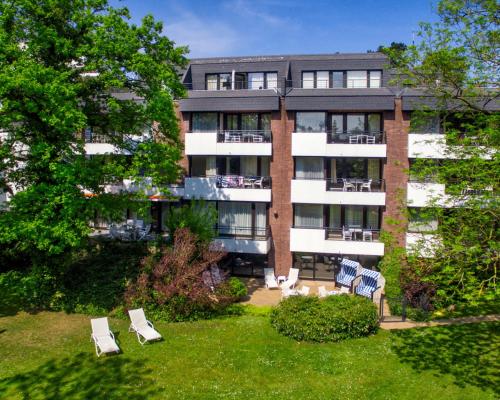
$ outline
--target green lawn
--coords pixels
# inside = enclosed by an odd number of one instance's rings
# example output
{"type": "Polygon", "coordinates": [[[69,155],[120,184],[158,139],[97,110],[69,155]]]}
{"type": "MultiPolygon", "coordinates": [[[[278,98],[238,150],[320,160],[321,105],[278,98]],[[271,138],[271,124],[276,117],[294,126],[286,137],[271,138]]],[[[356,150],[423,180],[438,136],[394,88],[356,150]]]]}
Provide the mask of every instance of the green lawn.
{"type": "Polygon", "coordinates": [[[0,318],[0,398],[13,399],[278,399],[419,399],[493,399],[499,396],[498,366],[499,324],[491,323],[432,328],[394,332],[380,331],[376,336],[333,344],[316,344],[298,343],[278,335],[264,316],[246,316],[192,323],[156,324],[165,341],[141,347],[133,334],[127,333],[127,321],[109,319],[123,352],[119,355],[97,358],[89,340],[90,324],[87,316],[45,312],[34,315],[22,314],[0,318]]]}

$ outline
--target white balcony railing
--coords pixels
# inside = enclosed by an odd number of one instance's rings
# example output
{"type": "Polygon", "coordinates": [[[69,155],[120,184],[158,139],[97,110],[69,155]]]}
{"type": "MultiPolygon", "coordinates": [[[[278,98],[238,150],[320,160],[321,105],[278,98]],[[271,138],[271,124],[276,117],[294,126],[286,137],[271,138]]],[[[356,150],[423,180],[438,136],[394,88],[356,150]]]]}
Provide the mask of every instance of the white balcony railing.
{"type": "Polygon", "coordinates": [[[225,131],[223,132],[200,132],[186,133],[185,138],[185,151],[186,155],[230,155],[253,156],[272,156],[272,146],[270,133],[262,131],[257,131],[250,133],[250,131],[225,131]]]}
{"type": "Polygon", "coordinates": [[[295,252],[303,252],[327,254],[342,254],[363,255],[384,256],[384,244],[376,240],[373,236],[371,240],[344,240],[340,238],[337,239],[328,235],[327,228],[291,228],[290,235],[290,251],[295,252]]]}
{"type": "Polygon", "coordinates": [[[360,180],[361,184],[352,184],[352,188],[350,187],[344,190],[344,186],[339,182],[334,182],[331,180],[309,179],[294,179],[291,183],[291,203],[324,204],[369,205],[380,206],[384,206],[386,201],[385,186],[382,180],[360,180]],[[361,187],[362,183],[364,183],[365,187],[361,187]]]}
{"type": "Polygon", "coordinates": [[[292,156],[299,156],[339,157],[361,157],[386,158],[387,149],[386,144],[382,143],[377,137],[373,136],[374,143],[371,142],[367,143],[366,138],[360,140],[356,143],[343,140],[339,137],[329,135],[325,132],[294,132],[292,135],[292,156]]]}
{"type": "Polygon", "coordinates": [[[184,183],[184,198],[189,199],[202,198],[208,200],[214,200],[266,202],[270,202],[271,198],[270,179],[267,184],[262,180],[253,178],[266,178],[264,177],[255,177],[212,176],[208,177],[186,177],[184,183]]]}

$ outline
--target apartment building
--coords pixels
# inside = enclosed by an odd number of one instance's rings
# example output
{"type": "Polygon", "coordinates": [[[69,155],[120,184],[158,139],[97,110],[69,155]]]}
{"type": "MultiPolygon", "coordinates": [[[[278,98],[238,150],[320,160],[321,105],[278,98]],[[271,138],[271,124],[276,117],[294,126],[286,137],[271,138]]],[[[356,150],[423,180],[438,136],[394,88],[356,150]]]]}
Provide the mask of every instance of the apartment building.
{"type": "MultiPolygon", "coordinates": [[[[339,259],[345,257],[357,260],[367,267],[376,265],[385,250],[380,237],[380,229],[392,229],[386,222],[389,217],[397,218],[401,212],[399,199],[406,194],[407,186],[409,113],[416,104],[403,96],[400,90],[388,86],[391,78],[387,57],[379,53],[218,58],[192,60],[182,79],[188,90],[188,97],[179,101],[179,115],[185,147],[185,172],[184,199],[202,198],[215,203],[219,213],[217,242],[234,256],[234,271],[239,273],[262,274],[260,266],[274,266],[277,275],[286,275],[291,266],[299,267],[301,278],[333,279],[333,270],[339,259]]],[[[403,246],[406,240],[404,235],[399,238],[403,246]]]]}
{"type": "MultiPolygon", "coordinates": [[[[160,189],[150,189],[151,217],[154,231],[164,231],[169,208],[191,199],[202,199],[213,204],[218,212],[215,243],[229,253],[227,264],[234,274],[262,276],[264,267],[274,267],[276,275],[287,275],[290,267],[299,267],[301,279],[333,280],[335,268],[343,257],[358,261],[365,267],[374,267],[386,252],[380,231],[392,232],[400,246],[411,252],[422,238],[434,240],[435,221],[425,224],[418,223],[418,209],[429,206],[433,195],[445,192],[444,185],[430,182],[415,182],[408,175],[409,163],[421,157],[439,160],[450,156],[439,127],[431,125],[423,132],[410,132],[411,113],[429,100],[416,90],[390,86],[391,74],[388,57],[379,53],[348,54],[238,57],[193,59],[181,77],[187,89],[187,97],[178,101],[178,114],[184,148],[183,167],[186,173],[182,183],[168,188],[178,201],[165,197],[160,189]],[[392,220],[406,221],[406,206],[417,217],[395,229],[392,220]]],[[[114,154],[115,148],[90,128],[85,134],[87,155],[114,154]]],[[[116,93],[117,97],[134,98],[132,93],[116,93]]],[[[131,182],[123,182],[126,189],[133,190],[131,182]]],[[[433,256],[420,247],[421,256],[433,256]]],[[[453,207],[453,203],[445,201],[442,207],[453,207]]],[[[123,189],[110,186],[109,191],[123,189]]]]}

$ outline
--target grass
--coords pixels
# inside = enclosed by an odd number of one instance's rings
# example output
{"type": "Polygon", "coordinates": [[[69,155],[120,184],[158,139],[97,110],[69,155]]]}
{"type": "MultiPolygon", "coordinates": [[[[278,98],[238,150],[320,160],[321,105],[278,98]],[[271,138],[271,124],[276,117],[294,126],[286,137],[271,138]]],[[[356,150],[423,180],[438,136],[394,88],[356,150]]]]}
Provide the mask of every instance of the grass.
{"type": "Polygon", "coordinates": [[[89,318],[82,315],[44,312],[35,315],[21,314],[0,318],[0,399],[218,399],[403,399],[493,399],[499,397],[498,366],[499,323],[488,323],[417,329],[394,332],[381,331],[375,336],[332,344],[318,344],[298,343],[277,334],[270,325],[267,317],[255,312],[245,316],[191,323],[155,324],[166,340],[141,347],[133,334],[127,333],[127,321],[109,319],[123,353],[119,355],[97,358],[89,339],[90,329],[89,318]]]}

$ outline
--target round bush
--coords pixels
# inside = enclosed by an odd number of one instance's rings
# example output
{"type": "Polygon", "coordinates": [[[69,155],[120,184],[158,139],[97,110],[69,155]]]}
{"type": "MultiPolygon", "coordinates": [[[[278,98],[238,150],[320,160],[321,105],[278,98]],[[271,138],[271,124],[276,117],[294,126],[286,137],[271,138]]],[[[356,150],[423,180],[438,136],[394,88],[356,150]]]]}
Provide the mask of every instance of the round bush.
{"type": "Polygon", "coordinates": [[[344,295],[336,295],[321,299],[313,297],[294,296],[282,301],[271,313],[271,322],[278,332],[299,341],[326,342],[340,341],[349,338],[356,338],[366,336],[376,332],[378,328],[378,314],[375,306],[370,300],[363,297],[344,295]]]}

